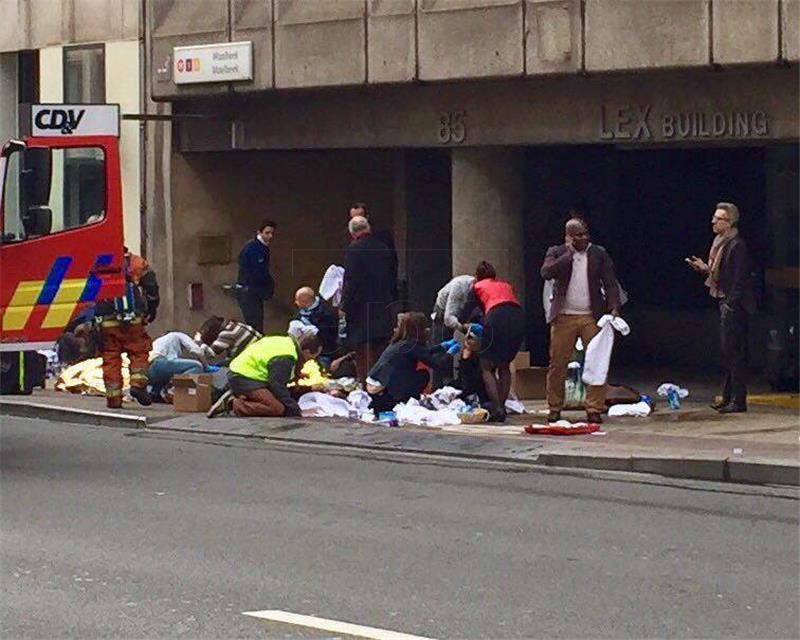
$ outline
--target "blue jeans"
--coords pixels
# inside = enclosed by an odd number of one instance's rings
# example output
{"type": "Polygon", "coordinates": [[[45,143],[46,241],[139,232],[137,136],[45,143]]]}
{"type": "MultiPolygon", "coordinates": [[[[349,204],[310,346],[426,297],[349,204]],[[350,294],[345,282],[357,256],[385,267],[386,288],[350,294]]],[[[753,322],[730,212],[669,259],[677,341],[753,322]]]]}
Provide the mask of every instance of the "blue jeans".
{"type": "Polygon", "coordinates": [[[150,363],[148,371],[148,377],[151,388],[151,392],[154,396],[160,394],[162,388],[168,384],[174,375],[183,374],[201,373],[204,369],[203,365],[199,361],[191,359],[169,359],[162,357],[158,357],[150,363]]]}

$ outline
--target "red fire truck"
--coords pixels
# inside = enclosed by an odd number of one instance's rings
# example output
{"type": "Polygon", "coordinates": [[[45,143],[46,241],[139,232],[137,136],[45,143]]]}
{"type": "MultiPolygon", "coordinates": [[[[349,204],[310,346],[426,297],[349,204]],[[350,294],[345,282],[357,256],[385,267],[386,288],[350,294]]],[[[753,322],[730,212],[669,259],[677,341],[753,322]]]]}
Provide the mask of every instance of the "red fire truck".
{"type": "Polygon", "coordinates": [[[4,145],[0,154],[0,353],[3,365],[0,375],[18,376],[22,392],[29,392],[29,385],[23,380],[27,353],[52,347],[70,320],[97,299],[118,296],[124,292],[123,257],[123,220],[119,148],[119,105],[68,105],[36,104],[23,108],[20,122],[27,135],[4,145]]]}

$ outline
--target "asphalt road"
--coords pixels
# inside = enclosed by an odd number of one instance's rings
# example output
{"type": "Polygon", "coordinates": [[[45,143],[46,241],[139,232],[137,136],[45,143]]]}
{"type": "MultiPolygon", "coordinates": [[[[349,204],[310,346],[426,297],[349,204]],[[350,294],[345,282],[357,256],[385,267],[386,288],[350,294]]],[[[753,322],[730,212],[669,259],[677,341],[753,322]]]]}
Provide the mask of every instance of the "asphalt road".
{"type": "Polygon", "coordinates": [[[411,462],[389,462],[349,456],[337,451],[281,450],[264,443],[231,438],[191,438],[0,417],[1,475],[0,511],[2,595],[0,633],[2,638],[185,637],[316,638],[336,635],[247,617],[245,611],[276,609],[434,638],[653,637],[798,637],[798,501],[790,497],[709,490],[710,485],[651,486],[618,480],[411,462]]]}

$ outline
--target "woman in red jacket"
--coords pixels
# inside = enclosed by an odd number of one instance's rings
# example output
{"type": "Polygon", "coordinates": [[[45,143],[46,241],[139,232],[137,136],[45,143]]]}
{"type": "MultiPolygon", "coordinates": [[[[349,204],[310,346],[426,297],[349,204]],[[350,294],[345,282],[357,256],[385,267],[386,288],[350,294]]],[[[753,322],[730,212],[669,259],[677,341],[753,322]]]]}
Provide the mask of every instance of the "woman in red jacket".
{"type": "Polygon", "coordinates": [[[497,279],[495,269],[490,263],[483,261],[478,265],[475,275],[474,295],[484,314],[484,334],[482,339],[480,356],[482,375],[487,394],[491,401],[491,421],[504,422],[506,417],[505,404],[510,392],[511,384],[510,365],[520,348],[524,338],[525,322],[524,313],[510,283],[497,279]]]}

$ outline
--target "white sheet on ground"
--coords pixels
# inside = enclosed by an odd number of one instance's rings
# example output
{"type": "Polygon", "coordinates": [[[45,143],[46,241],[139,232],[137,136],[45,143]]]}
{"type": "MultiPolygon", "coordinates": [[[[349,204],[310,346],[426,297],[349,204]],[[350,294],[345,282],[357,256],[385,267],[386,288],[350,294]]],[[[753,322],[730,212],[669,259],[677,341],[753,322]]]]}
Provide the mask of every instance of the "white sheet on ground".
{"type": "Polygon", "coordinates": [[[611,406],[608,410],[609,417],[620,417],[624,416],[645,417],[649,416],[652,410],[649,404],[643,400],[637,403],[627,404],[619,404],[611,406]]]}
{"type": "Polygon", "coordinates": [[[339,398],[320,392],[311,392],[303,395],[299,398],[298,403],[301,413],[303,417],[340,417],[349,418],[354,409],[346,399],[339,398]]]}
{"type": "Polygon", "coordinates": [[[404,403],[397,404],[393,409],[397,417],[400,425],[435,426],[455,425],[461,423],[457,413],[466,410],[466,404],[459,400],[453,401],[449,407],[437,410],[430,410],[420,405],[419,400],[413,398],[404,403]]]}

